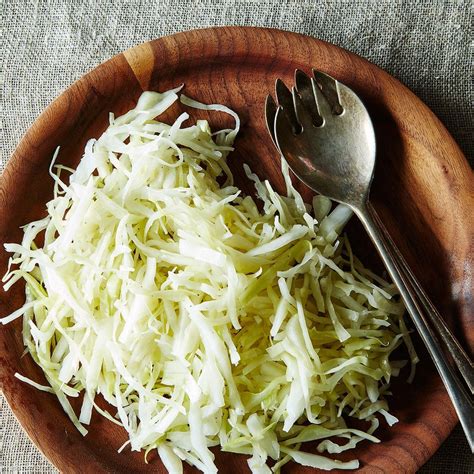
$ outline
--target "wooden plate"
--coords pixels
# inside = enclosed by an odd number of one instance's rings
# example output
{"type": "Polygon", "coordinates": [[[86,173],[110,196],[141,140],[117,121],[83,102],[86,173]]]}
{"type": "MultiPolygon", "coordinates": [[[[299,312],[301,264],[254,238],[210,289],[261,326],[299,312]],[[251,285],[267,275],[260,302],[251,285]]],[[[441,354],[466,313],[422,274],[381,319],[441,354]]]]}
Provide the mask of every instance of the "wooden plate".
{"type": "MultiPolygon", "coordinates": [[[[19,226],[44,214],[44,205],[52,193],[52,182],[46,171],[56,146],[61,145],[60,162],[76,165],[88,137],[96,137],[106,128],[110,111],[119,114],[131,108],[143,90],[165,90],[185,82],[187,94],[207,103],[217,102],[228,105],[240,114],[244,126],[230,164],[241,179],[241,162],[247,162],[262,176],[268,177],[281,189],[278,159],[264,126],[263,107],[265,97],[279,76],[291,85],[295,67],[309,72],[311,66],[327,72],[358,92],[368,107],[376,127],[378,156],[373,198],[395,239],[418,276],[467,348],[474,345],[472,288],[473,222],[470,212],[474,208],[471,170],[458,147],[441,123],[423,103],[399,82],[369,62],[336,46],[311,38],[278,30],[230,27],[192,31],[162,38],[133,48],[101,65],[75,83],[48,107],[24,136],[0,180],[0,243],[19,241],[19,226]]],[[[0,386],[15,414],[33,441],[58,468],[65,472],[165,472],[155,456],[145,465],[142,453],[116,452],[127,436],[119,428],[95,414],[89,436],[84,438],[76,431],[53,396],[36,390],[13,377],[16,371],[41,382],[41,371],[28,356],[22,357],[21,322],[17,321],[0,330],[0,386]]],[[[394,388],[394,396],[390,403],[400,422],[390,429],[383,426],[380,432],[383,442],[377,445],[365,443],[344,458],[360,457],[362,472],[413,473],[435,452],[456,423],[456,417],[448,397],[426,354],[420,350],[422,361],[414,384],[410,386],[401,381],[394,388]]],[[[217,461],[222,473],[248,472],[245,457],[218,453],[217,461]]],[[[4,316],[23,303],[23,289],[18,285],[8,294],[0,293],[0,313],[4,316]]],[[[351,231],[362,253],[370,259],[374,253],[360,227],[353,223],[351,231]]],[[[3,250],[0,254],[0,274],[6,270],[7,256],[3,250]]],[[[217,125],[227,119],[213,113],[210,121],[217,125]]],[[[286,472],[311,472],[307,469],[290,465],[286,472]]]]}

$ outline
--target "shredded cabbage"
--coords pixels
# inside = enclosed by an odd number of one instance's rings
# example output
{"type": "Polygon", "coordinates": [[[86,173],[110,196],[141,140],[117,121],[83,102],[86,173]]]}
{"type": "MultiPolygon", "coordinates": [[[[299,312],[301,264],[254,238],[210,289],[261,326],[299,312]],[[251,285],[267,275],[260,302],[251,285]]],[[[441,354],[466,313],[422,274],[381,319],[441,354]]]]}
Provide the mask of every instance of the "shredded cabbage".
{"type": "Polygon", "coordinates": [[[23,339],[29,353],[43,370],[50,388],[16,374],[20,379],[40,389],[53,392],[78,430],[85,435],[94,409],[128,431],[130,450],[156,450],[170,473],[181,473],[184,460],[206,473],[217,472],[211,447],[249,455],[248,466],[253,473],[277,472],[288,460],[322,469],[355,469],[359,461],[340,462],[323,455],[353,448],[361,441],[380,442],[374,435],[380,414],[390,425],[397,421],[388,411],[389,382],[406,362],[389,360],[392,353],[404,340],[414,368],[417,358],[403,319],[404,308],[394,287],[365,268],[353,254],[348,239],[340,234],[352,212],[341,204],[331,211],[331,201],[318,195],[309,206],[292,186],[286,162],[282,162],[288,196],[278,195],[271,186],[245,167],[264,209],[235,186],[226,160],[240,126],[237,114],[222,105],[207,106],[181,95],[181,101],[187,106],[230,113],[236,120],[235,128],[212,133],[206,120],[183,128],[189,114],[183,112],[171,126],[155,120],[179,98],[177,89],[163,93],[143,92],[135,108],[119,118],[110,117],[110,125],[98,140],[89,140],[80,163],[66,185],[61,176],[67,169],[52,162],[50,174],[54,180],[54,198],[47,203],[47,217],[24,226],[23,243],[4,245],[13,255],[3,281],[5,292],[19,279],[26,283],[25,305],[0,321],[4,324],[23,316],[23,339]],[[81,412],[76,415],[68,398],[83,395],[81,412]],[[319,454],[301,452],[300,444],[313,441],[319,454]],[[100,394],[113,408],[110,412],[99,408],[95,400],[100,394]],[[350,428],[350,419],[366,420],[366,430],[350,428]]]}

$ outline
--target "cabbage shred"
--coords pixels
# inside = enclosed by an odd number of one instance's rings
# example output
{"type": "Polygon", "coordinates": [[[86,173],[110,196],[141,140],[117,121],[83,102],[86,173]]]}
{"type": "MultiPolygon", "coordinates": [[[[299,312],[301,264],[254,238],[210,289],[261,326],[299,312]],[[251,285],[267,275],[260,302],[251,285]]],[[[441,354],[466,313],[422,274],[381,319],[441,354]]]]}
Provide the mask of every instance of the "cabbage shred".
{"type": "Polygon", "coordinates": [[[207,106],[181,95],[181,101],[188,106],[231,113],[236,121],[236,128],[212,133],[206,120],[183,128],[188,116],[185,112],[170,126],[155,119],[180,97],[177,89],[164,93],[144,92],[135,108],[119,118],[110,117],[110,125],[100,138],[88,142],[78,168],[71,174],[68,186],[61,178],[66,169],[57,164],[54,178],[54,197],[47,205],[47,217],[24,226],[23,243],[4,245],[13,255],[3,281],[6,292],[19,279],[26,283],[26,305],[0,321],[4,323],[23,316],[23,339],[29,353],[42,369],[50,386],[43,386],[17,373],[18,377],[40,389],[53,392],[76,427],[85,435],[94,409],[128,431],[131,450],[156,450],[170,473],[182,473],[182,460],[209,474],[217,472],[211,447],[250,456],[248,464],[252,473],[277,472],[288,460],[322,469],[355,469],[359,461],[342,462],[323,455],[352,449],[362,440],[380,442],[374,435],[381,415],[390,425],[398,420],[388,412],[389,382],[406,362],[390,360],[391,353],[404,341],[408,345],[413,367],[417,359],[403,319],[404,308],[394,287],[364,267],[352,252],[348,239],[340,233],[352,213],[341,204],[331,211],[331,201],[318,195],[309,206],[292,186],[286,163],[282,161],[288,196],[277,195],[268,181],[262,181],[246,167],[264,209],[236,187],[226,161],[239,127],[238,115],[221,105],[207,106]],[[82,410],[75,414],[68,398],[83,395],[82,410]],[[313,440],[319,455],[300,451],[300,446],[313,440]],[[115,409],[106,412],[95,403],[99,394],[115,409]],[[349,428],[350,419],[365,420],[365,430],[349,428]],[[41,246],[35,243],[40,235],[45,239],[41,246]]]}

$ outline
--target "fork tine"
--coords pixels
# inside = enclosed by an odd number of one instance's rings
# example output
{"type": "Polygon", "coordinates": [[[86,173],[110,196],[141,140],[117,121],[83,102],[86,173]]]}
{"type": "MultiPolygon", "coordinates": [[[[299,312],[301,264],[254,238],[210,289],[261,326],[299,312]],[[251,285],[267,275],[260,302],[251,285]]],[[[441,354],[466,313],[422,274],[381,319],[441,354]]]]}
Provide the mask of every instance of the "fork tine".
{"type": "MultiPolygon", "coordinates": [[[[297,119],[303,130],[309,129],[313,126],[313,121],[309,111],[311,107],[308,108],[298,93],[295,87],[293,87],[292,91],[294,106],[297,118],[297,119]]],[[[316,109],[316,105],[313,98],[312,103],[313,101],[313,109],[316,109]]]]}
{"type": "Polygon", "coordinates": [[[292,94],[281,79],[277,79],[275,87],[276,91],[276,97],[279,105],[282,109],[288,120],[291,128],[294,132],[299,130],[299,123],[298,123],[294,107],[292,94]]]}
{"type": "Polygon", "coordinates": [[[332,111],[329,103],[326,98],[323,94],[319,86],[313,78],[311,78],[311,82],[316,100],[318,111],[323,120],[323,123],[329,119],[330,119],[332,115],[332,111]]]}
{"type": "Polygon", "coordinates": [[[313,69],[313,75],[316,81],[320,87],[322,92],[329,104],[331,108],[333,114],[339,115],[343,112],[343,108],[340,99],[338,90],[337,81],[329,75],[317,70],[313,69]]]}
{"type": "Polygon", "coordinates": [[[276,143],[279,150],[281,150],[281,145],[280,141],[285,137],[291,137],[294,135],[287,132],[292,129],[292,125],[289,120],[286,114],[281,106],[279,106],[276,112],[274,124],[274,134],[276,143]]]}
{"type": "Polygon", "coordinates": [[[275,138],[274,128],[275,118],[277,110],[277,106],[271,94],[269,94],[266,99],[265,104],[265,119],[268,130],[275,146],[278,148],[275,138]]]}
{"type": "Polygon", "coordinates": [[[310,77],[300,70],[298,68],[295,72],[295,82],[297,91],[311,118],[312,122],[315,126],[322,126],[323,120],[318,111],[311,81],[310,77]]]}

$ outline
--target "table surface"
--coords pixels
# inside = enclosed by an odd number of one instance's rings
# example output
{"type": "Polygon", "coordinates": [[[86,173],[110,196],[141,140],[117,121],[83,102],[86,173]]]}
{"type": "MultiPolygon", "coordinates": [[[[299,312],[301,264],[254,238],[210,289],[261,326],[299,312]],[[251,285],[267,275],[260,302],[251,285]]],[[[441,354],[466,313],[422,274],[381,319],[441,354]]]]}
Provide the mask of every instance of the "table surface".
{"type": "MultiPolygon", "coordinates": [[[[410,88],[437,114],[461,147],[470,163],[474,164],[472,63],[474,50],[473,29],[474,4],[471,0],[447,1],[420,1],[408,3],[402,0],[354,0],[350,1],[260,0],[126,0],[116,3],[91,0],[12,0],[2,5],[2,65],[0,78],[2,111],[0,173],[22,135],[40,113],[61,91],[88,71],[110,57],[136,44],[158,37],[189,29],[225,25],[240,25],[273,27],[306,34],[334,43],[361,55],[383,68],[410,88]]],[[[23,432],[0,394],[0,473],[53,473],[57,472],[39,452],[23,432]]],[[[426,473],[474,473],[473,459],[459,425],[436,454],[420,471],[426,473]]]]}

